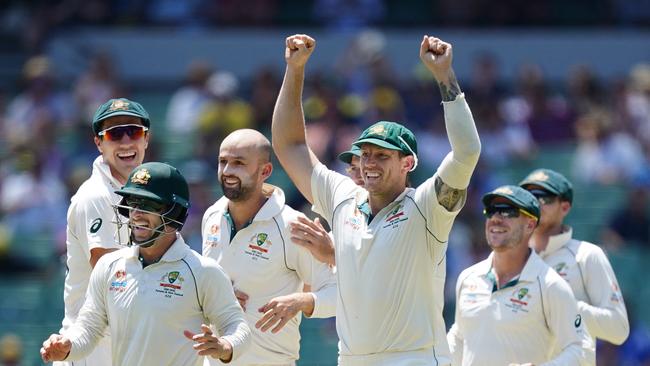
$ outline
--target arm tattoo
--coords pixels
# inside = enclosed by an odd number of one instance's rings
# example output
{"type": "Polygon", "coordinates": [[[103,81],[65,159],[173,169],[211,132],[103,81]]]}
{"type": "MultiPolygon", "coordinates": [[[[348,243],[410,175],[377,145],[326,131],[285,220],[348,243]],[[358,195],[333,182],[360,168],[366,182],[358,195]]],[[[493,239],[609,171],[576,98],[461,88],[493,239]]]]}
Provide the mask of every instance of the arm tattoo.
{"type": "Polygon", "coordinates": [[[435,183],[435,188],[439,204],[445,208],[449,211],[453,211],[457,209],[465,203],[465,201],[467,190],[465,189],[462,190],[453,188],[443,182],[441,178],[437,176],[435,183]]]}
{"type": "Polygon", "coordinates": [[[442,101],[446,102],[455,100],[457,96],[461,93],[461,90],[456,77],[454,71],[450,69],[449,74],[449,85],[444,84],[446,83],[440,82],[438,84],[442,99],[442,101]]]}

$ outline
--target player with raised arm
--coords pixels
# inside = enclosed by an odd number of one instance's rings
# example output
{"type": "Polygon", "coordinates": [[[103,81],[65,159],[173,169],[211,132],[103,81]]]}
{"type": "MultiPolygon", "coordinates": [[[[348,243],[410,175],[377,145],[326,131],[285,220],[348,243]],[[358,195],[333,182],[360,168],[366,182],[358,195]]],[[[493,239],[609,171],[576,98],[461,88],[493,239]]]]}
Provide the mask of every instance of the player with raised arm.
{"type": "Polygon", "coordinates": [[[350,178],[329,170],[319,161],[307,144],[302,101],[305,66],[316,45],[315,40],[307,35],[294,35],[286,39],[285,56],[287,68],[273,115],[272,140],[275,152],[287,173],[301,192],[330,223],[333,231],[338,284],[338,298],[336,318],[339,339],[339,364],[344,365],[445,365],[451,363],[442,313],[445,272],[445,254],[449,232],[456,216],[465,203],[467,186],[480,154],[480,142],[471,113],[452,70],[452,45],[434,37],[424,36],[420,45],[420,58],[437,81],[442,95],[446,126],[452,150],[432,177],[416,188],[407,188],[408,174],[417,166],[417,145],[415,137],[410,130],[398,123],[381,121],[366,129],[353,144],[361,149],[360,167],[365,187],[357,186],[350,178]]]}

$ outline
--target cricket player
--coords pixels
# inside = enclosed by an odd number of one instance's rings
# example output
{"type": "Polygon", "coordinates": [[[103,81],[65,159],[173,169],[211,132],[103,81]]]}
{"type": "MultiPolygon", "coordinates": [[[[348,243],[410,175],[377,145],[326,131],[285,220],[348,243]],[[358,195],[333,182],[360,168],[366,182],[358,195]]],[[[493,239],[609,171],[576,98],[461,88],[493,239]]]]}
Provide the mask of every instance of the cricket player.
{"type": "Polygon", "coordinates": [[[581,341],[581,318],[578,312],[576,301],[570,288],[537,254],[528,247],[528,242],[540,218],[540,208],[536,198],[531,194],[518,186],[502,186],[483,196],[485,219],[485,235],[492,252],[487,259],[466,269],[459,275],[456,287],[456,303],[455,322],[447,336],[454,359],[453,366],[556,365],[582,365],[585,361],[581,341]]]}
{"type": "Polygon", "coordinates": [[[564,219],[571,210],[573,195],[572,185],[561,173],[548,169],[538,169],[533,171],[518,184],[533,194],[540,202],[542,217],[530,240],[530,247],[570,285],[578,302],[578,308],[589,334],[594,338],[591,343],[595,346],[595,337],[620,346],[629,336],[629,324],[625,305],[619,285],[609,260],[601,248],[588,242],[572,238],[572,228],[564,223],[564,219]]]}
{"type": "MultiPolygon", "coordinates": [[[[143,162],[144,156],[149,140],[150,116],[140,103],[123,98],[109,100],[97,109],[92,122],[92,128],[95,134],[94,141],[100,154],[94,161],[91,177],[83,183],[72,198],[67,214],[67,234],[66,238],[67,256],[67,271],[65,280],[64,297],[65,309],[61,332],[67,330],[75,321],[84,302],[91,271],[101,256],[120,247],[120,236],[124,242],[129,237],[125,227],[118,233],[114,224],[116,218],[112,206],[121,200],[114,191],[123,186],[130,172],[143,162]]],[[[108,334],[86,358],[76,361],[75,365],[100,366],[111,366],[110,338],[108,334]]],[[[72,365],[68,363],[55,363],[55,365],[72,365]]]]}
{"type": "Polygon", "coordinates": [[[229,278],[214,260],[203,257],[189,248],[179,233],[186,219],[189,206],[189,188],[185,179],[177,169],[167,164],[154,162],[140,165],[132,172],[123,188],[115,192],[123,198],[116,208],[122,216],[128,217],[128,226],[130,230],[129,247],[104,255],[98,262],[91,275],[87,297],[75,323],[61,334],[53,334],[42,344],[41,355],[44,362],[56,360],[77,361],[91,352],[109,326],[112,337],[112,361],[114,365],[127,366],[195,366],[202,365],[204,356],[230,361],[242,354],[250,341],[250,330],[234,295],[229,278]],[[218,333],[212,333],[206,321],[218,328],[218,333]]]}
{"type": "MultiPolygon", "coordinates": [[[[232,364],[239,365],[294,365],[299,356],[301,314],[310,317],[330,317],[335,315],[336,299],[336,278],[329,267],[313,258],[309,251],[290,242],[289,222],[304,215],[286,205],[283,191],[279,188],[265,183],[273,171],[271,160],[272,149],[270,141],[259,132],[248,128],[232,132],[221,143],[218,160],[218,177],[224,196],[207,210],[202,220],[203,255],[217,260],[231,278],[237,299],[244,310],[247,322],[252,329],[253,339],[251,348],[232,364]],[[302,292],[305,284],[310,286],[311,292],[302,292]]],[[[216,360],[210,360],[210,364],[215,365],[220,363],[216,360]]]]}
{"type": "Polygon", "coordinates": [[[467,186],[480,154],[480,142],[471,113],[452,70],[452,45],[434,37],[424,36],[420,46],[420,58],[436,79],[442,95],[446,126],[452,149],[435,174],[417,188],[407,188],[407,176],[417,165],[417,142],[412,132],[398,123],[381,121],[366,129],[353,144],[361,149],[360,168],[365,187],[357,186],[350,178],[327,169],[307,146],[301,97],[306,63],[315,48],[315,40],[307,35],[294,35],[286,39],[285,57],[287,65],[284,81],[277,100],[272,121],[273,146],[282,165],[298,188],[333,228],[338,286],[336,320],[339,339],[339,365],[445,365],[451,362],[445,336],[446,330],[442,315],[445,272],[445,254],[449,232],[456,216],[465,203],[467,186]]]}

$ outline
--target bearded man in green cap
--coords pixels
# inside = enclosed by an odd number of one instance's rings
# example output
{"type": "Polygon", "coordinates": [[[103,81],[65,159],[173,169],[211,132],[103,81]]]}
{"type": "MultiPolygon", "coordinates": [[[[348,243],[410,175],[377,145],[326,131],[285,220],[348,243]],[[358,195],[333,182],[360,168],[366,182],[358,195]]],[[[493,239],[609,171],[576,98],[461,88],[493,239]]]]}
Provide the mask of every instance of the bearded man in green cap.
{"type": "Polygon", "coordinates": [[[303,195],[331,225],[335,246],[334,259],[326,261],[337,265],[338,295],[336,314],[340,365],[448,365],[451,361],[445,335],[446,329],[442,315],[446,265],[445,255],[449,233],[456,216],[465,203],[467,186],[480,154],[480,142],[472,116],[452,69],[452,45],[434,37],[424,35],[419,48],[420,58],[438,83],[442,97],[446,126],[452,150],[432,177],[416,188],[407,188],[408,174],[418,165],[416,136],[400,123],[381,121],[366,129],[353,144],[361,149],[360,168],[364,186],[358,186],[350,178],[325,168],[307,145],[301,96],[303,87],[305,64],[315,48],[315,40],[307,35],[294,35],[286,39],[285,58],[287,65],[284,81],[276,103],[272,124],[273,147],[284,168],[303,195]]]}
{"type": "MultiPolygon", "coordinates": [[[[67,215],[67,235],[66,239],[67,257],[67,270],[64,292],[65,315],[62,324],[62,333],[73,324],[84,301],[89,279],[92,269],[101,256],[120,247],[119,237],[126,239],[128,235],[125,227],[119,232],[112,223],[117,221],[112,206],[121,199],[114,191],[122,187],[131,171],[143,162],[145,152],[149,142],[150,116],[140,103],[123,98],[109,100],[97,109],[92,122],[95,144],[100,154],[94,161],[91,177],[82,184],[71,200],[67,215]]],[[[108,334],[86,358],[74,363],[80,365],[108,366],[112,365],[110,350],[110,338],[108,334]]],[[[72,365],[71,363],[63,362],[54,366],[72,365]]]]}

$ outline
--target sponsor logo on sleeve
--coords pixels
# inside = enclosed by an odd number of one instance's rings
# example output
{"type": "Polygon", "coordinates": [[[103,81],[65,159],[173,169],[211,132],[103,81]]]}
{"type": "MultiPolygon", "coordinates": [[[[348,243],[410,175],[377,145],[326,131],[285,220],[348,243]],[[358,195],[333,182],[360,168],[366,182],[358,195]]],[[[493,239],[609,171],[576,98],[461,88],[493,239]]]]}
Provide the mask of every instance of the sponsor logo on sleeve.
{"type": "Polygon", "coordinates": [[[93,234],[97,233],[101,227],[103,222],[101,218],[96,218],[91,224],[89,231],[93,234]]]}
{"type": "Polygon", "coordinates": [[[113,277],[113,281],[112,279],[111,284],[109,287],[109,291],[114,292],[123,292],[125,291],[128,284],[127,278],[127,274],[125,270],[118,270],[114,273],[113,277]]]}

